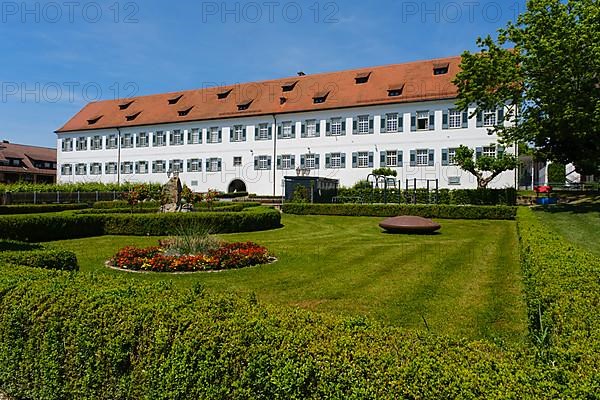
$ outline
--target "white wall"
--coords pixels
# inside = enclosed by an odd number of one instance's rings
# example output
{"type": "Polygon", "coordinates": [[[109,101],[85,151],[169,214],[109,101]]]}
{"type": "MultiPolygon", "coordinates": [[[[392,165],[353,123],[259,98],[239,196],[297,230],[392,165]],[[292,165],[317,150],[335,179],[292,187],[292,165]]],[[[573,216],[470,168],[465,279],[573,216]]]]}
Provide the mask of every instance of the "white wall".
{"type": "MultiPolygon", "coordinates": [[[[230,183],[235,179],[243,179],[249,192],[265,195],[273,193],[273,186],[277,195],[282,193],[282,176],[296,175],[295,171],[276,170],[276,155],[292,154],[296,156],[296,166],[300,165],[300,154],[312,153],[320,155],[320,169],[311,171],[311,175],[339,179],[342,186],[350,186],[367,176],[373,168],[352,168],[352,153],[360,151],[374,151],[374,168],[379,167],[379,151],[397,149],[403,151],[403,166],[396,168],[400,180],[404,183],[405,179],[439,179],[440,187],[461,188],[476,188],[476,181],[473,176],[453,166],[441,166],[442,149],[457,147],[462,144],[473,148],[485,146],[497,142],[497,136],[488,135],[487,128],[476,128],[476,118],[469,119],[468,128],[442,129],[442,111],[454,107],[452,100],[394,105],[363,107],[296,114],[281,114],[276,116],[277,122],[296,121],[296,137],[292,139],[276,139],[277,130],[272,116],[229,119],[120,129],[122,134],[129,133],[148,132],[152,143],[152,133],[158,130],[167,132],[176,129],[187,131],[197,127],[203,130],[203,144],[195,145],[156,147],[121,149],[121,161],[148,161],[151,171],[153,161],[198,158],[202,159],[202,173],[180,173],[181,180],[197,192],[212,189],[227,191],[230,183]],[[411,113],[426,110],[435,110],[435,130],[411,132],[411,113]],[[404,114],[404,128],[402,133],[380,133],[380,117],[388,113],[404,114]],[[410,167],[410,150],[423,148],[435,149],[435,165],[426,167],[410,167]],[[366,135],[352,135],[352,119],[367,114],[374,116],[374,133],[366,135]],[[345,136],[325,136],[326,121],[334,117],[346,118],[347,132],[345,136]],[[346,152],[346,169],[325,169],[325,153],[346,152]],[[321,120],[320,138],[301,138],[301,123],[311,119],[321,120]],[[271,123],[273,131],[273,141],[254,141],[254,127],[261,123],[271,123]],[[245,125],[247,129],[247,141],[235,143],[229,142],[229,128],[235,125],[245,125]],[[267,155],[272,157],[271,170],[254,171],[254,156],[267,155]],[[206,142],[206,129],[219,126],[222,130],[222,143],[210,144],[206,142]],[[222,158],[222,171],[214,173],[205,171],[205,159],[214,157],[222,158]],[[449,186],[448,176],[460,176],[460,186],[449,186]],[[234,156],[242,156],[243,167],[233,167],[234,156]],[[197,181],[197,185],[192,186],[192,181],[197,181]],[[273,149],[276,140],[276,154],[273,149]]],[[[106,150],[106,139],[108,135],[118,133],[116,129],[78,132],[57,135],[58,182],[117,182],[117,175],[89,176],[89,164],[95,162],[117,162],[119,150],[106,150]],[[62,152],[61,140],[87,136],[88,140],[97,135],[105,136],[104,150],[62,152]],[[88,176],[61,176],[61,165],[67,164],[88,163],[88,176]]],[[[142,175],[121,175],[121,182],[167,182],[167,175],[150,173],[142,175]]],[[[504,173],[494,180],[491,187],[513,187],[515,182],[515,171],[504,173]]],[[[514,149],[506,148],[507,153],[514,153],[514,149]]]]}

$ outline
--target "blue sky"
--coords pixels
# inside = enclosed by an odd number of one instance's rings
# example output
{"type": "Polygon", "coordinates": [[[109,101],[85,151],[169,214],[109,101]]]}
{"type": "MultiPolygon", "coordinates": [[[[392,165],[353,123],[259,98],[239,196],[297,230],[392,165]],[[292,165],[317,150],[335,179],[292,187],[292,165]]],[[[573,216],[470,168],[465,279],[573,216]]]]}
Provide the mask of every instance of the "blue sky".
{"type": "Polygon", "coordinates": [[[14,142],[46,146],[55,146],[54,132],[89,101],[198,88],[213,84],[234,83],[291,76],[300,71],[314,73],[419,60],[460,54],[465,50],[475,50],[475,38],[496,31],[523,10],[525,0],[479,1],[358,1],[250,1],[246,2],[174,0],[114,1],[2,1],[0,5],[0,83],[0,138],[14,142]]]}

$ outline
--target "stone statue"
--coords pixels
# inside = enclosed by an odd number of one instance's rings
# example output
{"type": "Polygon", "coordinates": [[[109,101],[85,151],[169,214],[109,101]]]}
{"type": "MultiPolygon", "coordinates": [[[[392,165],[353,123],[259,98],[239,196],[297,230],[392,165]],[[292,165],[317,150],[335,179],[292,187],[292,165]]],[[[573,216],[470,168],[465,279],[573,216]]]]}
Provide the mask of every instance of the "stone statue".
{"type": "Polygon", "coordinates": [[[181,212],[182,203],[182,198],[181,194],[183,189],[181,182],[177,173],[173,173],[166,185],[163,186],[162,191],[162,201],[161,212],[171,213],[176,212],[181,212]]]}

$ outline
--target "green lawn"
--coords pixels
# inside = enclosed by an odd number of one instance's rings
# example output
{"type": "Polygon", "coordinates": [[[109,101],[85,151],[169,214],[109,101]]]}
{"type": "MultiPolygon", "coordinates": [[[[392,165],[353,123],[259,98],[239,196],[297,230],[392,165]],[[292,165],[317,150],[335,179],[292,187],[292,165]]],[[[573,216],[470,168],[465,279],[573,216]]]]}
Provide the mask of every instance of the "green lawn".
{"type": "Polygon", "coordinates": [[[550,208],[546,211],[539,211],[536,213],[547,225],[560,234],[567,240],[588,250],[599,256],[600,256],[600,203],[585,203],[578,205],[572,205],[561,207],[550,208]]]}
{"type": "Polygon", "coordinates": [[[157,244],[157,238],[135,237],[103,237],[57,242],[53,244],[77,253],[83,271],[120,275],[133,280],[155,279],[168,280],[182,287],[198,282],[213,290],[255,293],[260,301],[346,315],[366,315],[392,325],[428,330],[438,333],[480,338],[521,341],[526,333],[525,307],[523,303],[515,221],[473,221],[443,220],[441,233],[433,236],[409,236],[383,234],[377,225],[379,218],[306,216],[284,215],[282,221],[285,227],[275,231],[226,235],[221,236],[228,241],[254,241],[268,247],[280,260],[275,264],[244,270],[186,275],[137,274],[108,270],[103,263],[120,248],[127,245],[149,246],[157,244]]]}

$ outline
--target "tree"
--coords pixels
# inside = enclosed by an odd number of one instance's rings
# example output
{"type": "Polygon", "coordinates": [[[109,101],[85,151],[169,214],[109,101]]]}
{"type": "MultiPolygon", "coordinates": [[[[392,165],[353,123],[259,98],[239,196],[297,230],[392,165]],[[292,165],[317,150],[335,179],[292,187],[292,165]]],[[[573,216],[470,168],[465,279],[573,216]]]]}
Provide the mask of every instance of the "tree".
{"type": "Polygon", "coordinates": [[[504,143],[520,142],[534,144],[538,156],[565,164],[574,163],[580,173],[589,174],[597,173],[599,169],[600,151],[600,23],[600,6],[598,0],[528,0],[526,11],[519,16],[516,23],[509,23],[506,28],[500,30],[497,38],[479,38],[477,43],[481,50],[477,53],[464,52],[462,59],[461,69],[454,82],[459,88],[458,107],[465,110],[473,103],[477,108],[476,112],[508,105],[506,117],[516,123],[511,126],[493,128],[504,143]]]}
{"type": "Polygon", "coordinates": [[[474,158],[474,151],[466,146],[461,145],[455,152],[454,162],[464,170],[474,175],[477,179],[478,188],[482,189],[487,187],[490,182],[503,172],[514,169],[518,166],[518,161],[515,156],[501,152],[495,157],[480,155],[474,158]]]}

